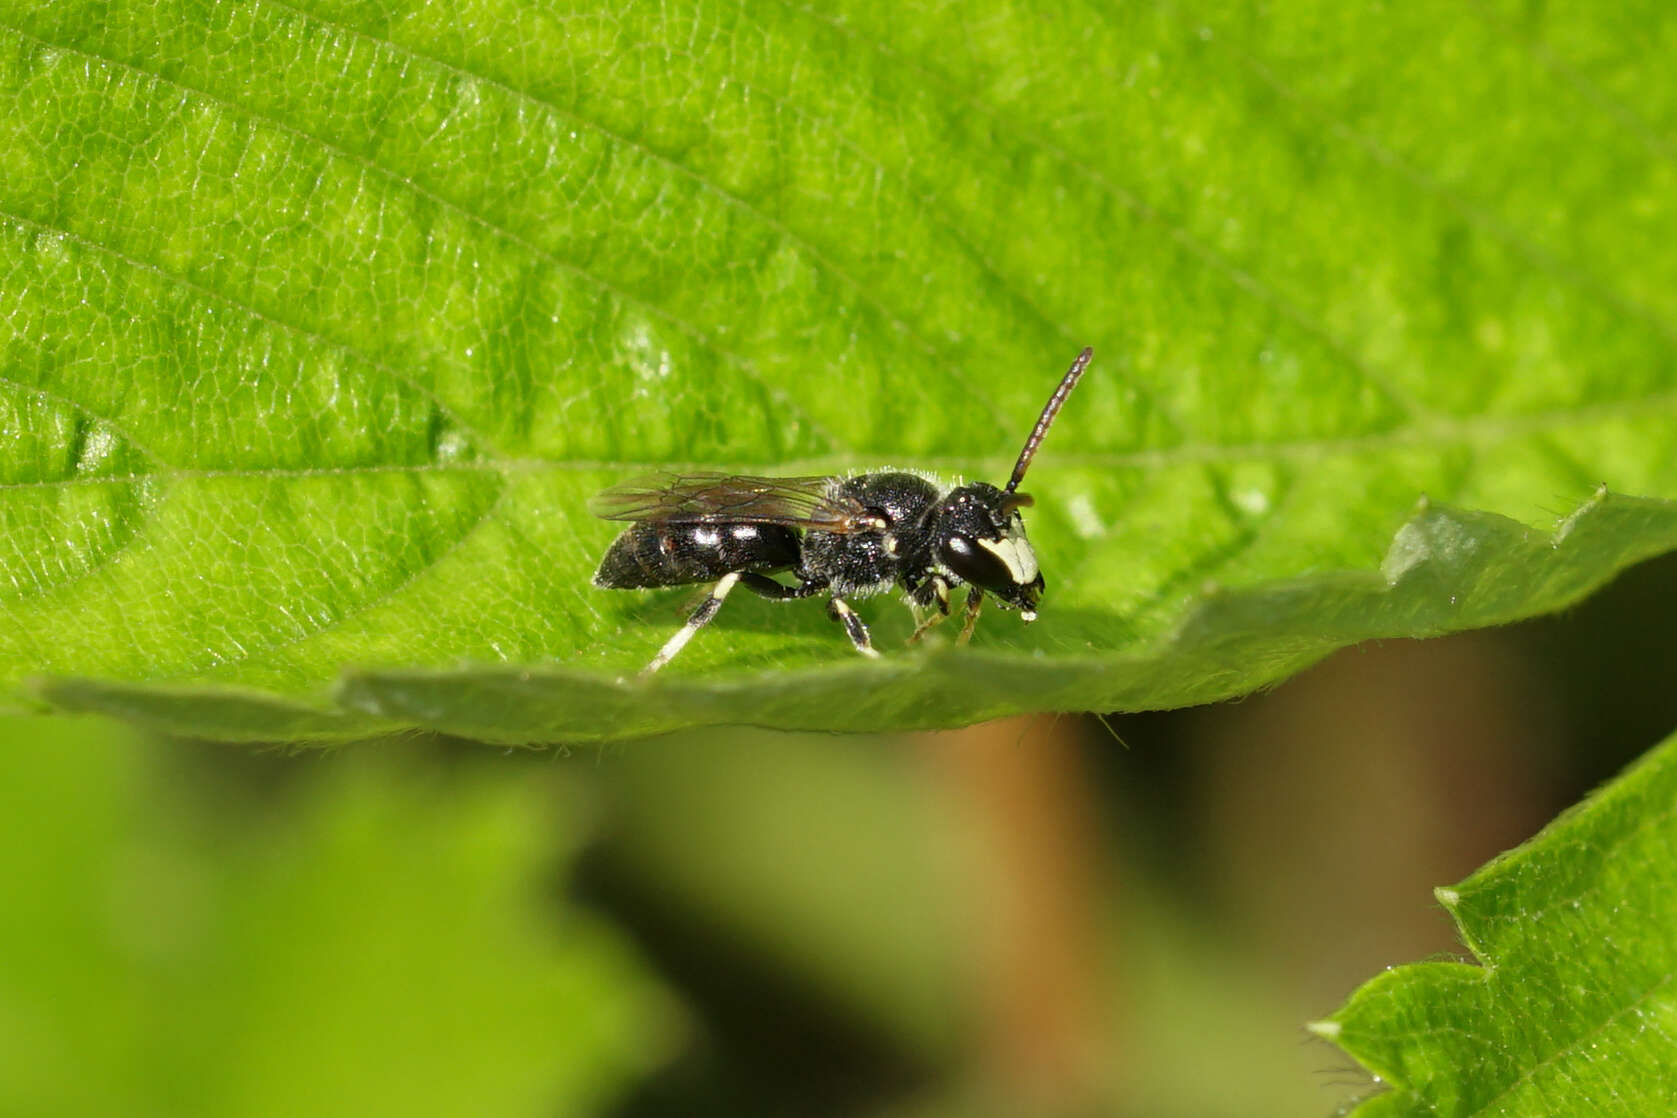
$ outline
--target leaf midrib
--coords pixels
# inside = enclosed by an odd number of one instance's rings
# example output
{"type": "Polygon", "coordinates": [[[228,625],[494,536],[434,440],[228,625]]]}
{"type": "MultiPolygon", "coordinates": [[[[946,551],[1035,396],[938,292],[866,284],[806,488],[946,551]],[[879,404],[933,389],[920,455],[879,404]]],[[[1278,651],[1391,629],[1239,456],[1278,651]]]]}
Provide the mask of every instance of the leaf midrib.
{"type": "MultiPolygon", "coordinates": [[[[1485,446],[1596,423],[1637,418],[1651,408],[1677,408],[1677,388],[1634,398],[1518,416],[1479,416],[1348,437],[1237,444],[1194,443],[1121,452],[1054,451],[1053,464],[1060,469],[1166,469],[1187,465],[1286,460],[1311,461],[1396,450],[1485,446]]],[[[861,464],[854,455],[832,455],[768,462],[744,459],[700,461],[601,459],[480,458],[472,461],[413,463],[374,463],[315,468],[259,467],[228,469],[162,469],[146,473],[0,483],[0,491],[225,479],[274,479],[391,474],[590,472],[696,471],[732,468],[790,474],[841,474],[862,469],[887,468],[887,463],[861,464]]],[[[1011,459],[1006,454],[990,456],[914,456],[912,467],[954,474],[975,474],[1004,468],[1011,459]]],[[[39,388],[0,377],[0,383],[59,399],[122,433],[113,421],[39,388]]]]}

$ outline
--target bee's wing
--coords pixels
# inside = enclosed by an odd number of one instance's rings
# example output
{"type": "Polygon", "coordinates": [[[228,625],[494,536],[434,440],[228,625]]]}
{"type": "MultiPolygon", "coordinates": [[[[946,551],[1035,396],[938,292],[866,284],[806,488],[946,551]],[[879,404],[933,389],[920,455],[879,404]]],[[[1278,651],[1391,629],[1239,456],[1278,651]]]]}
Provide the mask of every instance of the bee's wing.
{"type": "Polygon", "coordinates": [[[590,499],[589,510],[602,519],[659,523],[717,522],[783,525],[849,533],[879,525],[860,503],[837,492],[838,480],[830,476],[774,477],[731,475],[718,472],[671,473],[661,472],[644,475],[605,490],[590,499]]]}

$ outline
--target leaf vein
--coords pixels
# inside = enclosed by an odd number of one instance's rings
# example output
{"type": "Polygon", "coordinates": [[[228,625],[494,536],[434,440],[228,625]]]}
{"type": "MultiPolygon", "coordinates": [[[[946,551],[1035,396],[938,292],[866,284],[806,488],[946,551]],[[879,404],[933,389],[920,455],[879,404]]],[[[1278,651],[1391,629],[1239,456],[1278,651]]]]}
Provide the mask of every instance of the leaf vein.
{"type": "Polygon", "coordinates": [[[1490,14],[1482,0],[1469,0],[1469,6],[1484,22],[1526,53],[1536,65],[1589,102],[1612,124],[1639,142],[1654,156],[1668,163],[1677,164],[1677,149],[1630,105],[1613,96],[1570,63],[1556,56],[1543,40],[1525,34],[1490,14]]]}
{"type": "MultiPolygon", "coordinates": [[[[1027,316],[1064,341],[1082,344],[1077,332],[1051,316],[1030,294],[1024,285],[1004,274],[994,260],[944,213],[936,194],[921,193],[906,171],[885,163],[847,135],[838,119],[806,110],[798,103],[743,78],[731,70],[724,72],[728,83],[818,127],[880,180],[891,181],[927,222],[939,228],[984,275],[994,281],[999,292],[1024,310],[1027,316]]],[[[1131,388],[1151,406],[1174,432],[1186,436],[1187,428],[1154,393],[1137,384],[1131,388]]],[[[702,61],[696,51],[635,39],[640,46],[657,49],[696,63],[702,61]]],[[[922,344],[926,352],[938,356],[927,341],[922,344]]]]}
{"type": "Polygon", "coordinates": [[[1364,153],[1372,163],[1439,201],[1472,226],[1514,250],[1532,266],[1562,282],[1574,290],[1652,328],[1670,349],[1677,341],[1677,329],[1651,308],[1617,291],[1587,269],[1567,263],[1490,212],[1434,179],[1431,175],[1373,137],[1348,124],[1292,88],[1265,63],[1236,46],[1227,45],[1220,34],[1211,41],[1232,51],[1242,64],[1280,96],[1304,110],[1346,144],[1364,153]]]}
{"type": "Polygon", "coordinates": [[[304,633],[254,647],[239,646],[239,655],[219,659],[210,672],[218,672],[318,638],[392,600],[428,575],[466,544],[469,539],[498,514],[514,487],[504,482],[493,500],[485,503],[483,509],[468,522],[462,525],[454,538],[424,564],[406,572],[402,577],[352,608],[304,633]]]}
{"type": "MultiPolygon", "coordinates": [[[[1010,422],[987,394],[979,392],[965,372],[947,358],[926,338],[802,234],[779,221],[758,206],[687,165],[594,120],[529,91],[400,42],[375,35],[280,0],[265,0],[270,6],[289,11],[318,24],[387,47],[393,54],[478,82],[586,128],[684,178],[783,237],[852,292],[861,303],[873,307],[892,328],[908,338],[931,357],[957,388],[984,404],[1001,424],[1010,422]]],[[[681,327],[683,322],[663,308],[655,307],[573,264],[559,260],[508,230],[499,231],[564,269],[589,278],[617,296],[643,306],[681,327]]],[[[781,403],[803,413],[794,400],[759,377],[759,381],[781,403]]],[[[695,325],[694,336],[725,357],[729,355],[695,325]]],[[[811,420],[811,424],[837,449],[840,444],[811,420]]],[[[468,215],[489,227],[499,229],[480,215],[468,215]]],[[[745,365],[745,371],[756,377],[753,366],[745,365]]]]}
{"type": "Polygon", "coordinates": [[[883,58],[908,68],[981,114],[1024,145],[1040,151],[1087,180],[1146,223],[1159,229],[1195,262],[1220,274],[1239,291],[1270,308],[1321,342],[1336,357],[1413,422],[1433,419],[1435,414],[1394,381],[1366,363],[1324,325],[1275,288],[1197,238],[1182,224],[1063,148],[1024,127],[909,57],[844,23],[791,0],[778,0],[785,8],[817,20],[872,49],[883,58]]]}
{"type": "MultiPolygon", "coordinates": [[[[790,411],[797,414],[836,451],[843,444],[782,389],[767,381],[750,360],[720,345],[700,326],[530,242],[527,238],[423,186],[414,180],[323,138],[157,72],[79,48],[50,42],[7,24],[0,27],[48,49],[76,55],[111,68],[124,70],[155,84],[176,89],[184,96],[200,98],[206,103],[320,148],[331,156],[352,163],[401,186],[434,205],[458,215],[559,270],[592,284],[626,304],[638,307],[666,321],[751,377],[790,411]]],[[[302,337],[355,358],[426,396],[484,451],[499,453],[482,431],[476,430],[434,393],[384,361],[343,342],[303,326],[289,322],[225,294],[217,292],[67,230],[52,230],[94,247],[104,249],[133,266],[140,267],[224,302],[261,320],[287,329],[302,337]]],[[[23,222],[35,219],[1,213],[23,222]]]]}
{"type": "Polygon", "coordinates": [[[107,255],[129,267],[191,292],[204,299],[227,307],[258,321],[359,362],[388,376],[424,397],[482,449],[492,453],[496,452],[492,444],[429,389],[381,360],[347,343],[330,338],[301,324],[291,322],[225,293],[216,291],[193,280],[78,232],[0,207],[0,221],[62,238],[81,247],[107,255]]]}
{"type": "Polygon", "coordinates": [[[1580,1034],[1519,1073],[1511,1082],[1473,1113],[1484,1114],[1497,1112],[1497,1104],[1508,1097],[1517,1089],[1534,1080],[1538,1073],[1554,1065],[1600,1035],[1623,1017],[1638,1010],[1664,988],[1670,986],[1677,977],[1677,973],[1667,972],[1636,996],[1588,1030],[1580,1034]]]}

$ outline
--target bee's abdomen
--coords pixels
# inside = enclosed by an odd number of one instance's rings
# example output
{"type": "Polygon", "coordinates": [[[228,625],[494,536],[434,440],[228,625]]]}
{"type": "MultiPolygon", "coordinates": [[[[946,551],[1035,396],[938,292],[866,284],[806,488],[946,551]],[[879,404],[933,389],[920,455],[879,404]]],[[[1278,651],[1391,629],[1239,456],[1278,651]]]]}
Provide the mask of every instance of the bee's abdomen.
{"type": "Polygon", "coordinates": [[[797,567],[801,557],[800,536],[794,529],[780,525],[635,523],[623,531],[610,546],[592,580],[599,588],[618,589],[664,587],[711,581],[733,572],[771,573],[797,567]]]}

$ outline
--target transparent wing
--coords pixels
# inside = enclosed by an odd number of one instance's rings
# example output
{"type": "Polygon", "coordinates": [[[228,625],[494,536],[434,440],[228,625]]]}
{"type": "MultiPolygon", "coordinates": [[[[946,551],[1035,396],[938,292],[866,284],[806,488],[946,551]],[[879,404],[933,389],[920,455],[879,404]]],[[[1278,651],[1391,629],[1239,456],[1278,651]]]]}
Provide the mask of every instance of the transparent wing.
{"type": "Polygon", "coordinates": [[[837,479],[829,476],[767,477],[701,472],[681,474],[661,472],[641,476],[603,491],[589,500],[589,510],[602,519],[659,523],[719,522],[786,525],[838,532],[852,532],[880,526],[861,504],[837,493],[837,479]]]}

